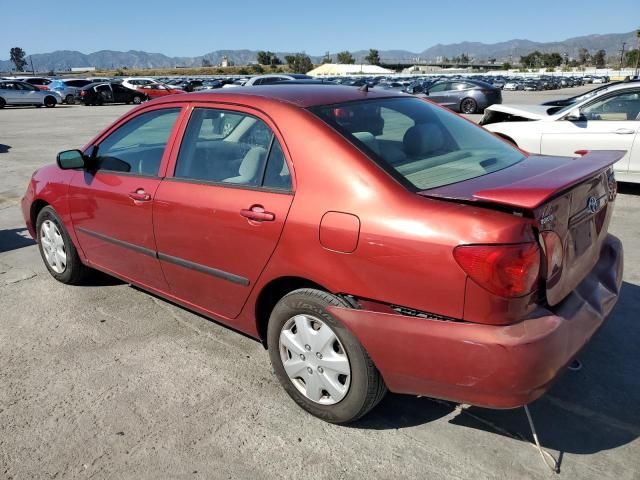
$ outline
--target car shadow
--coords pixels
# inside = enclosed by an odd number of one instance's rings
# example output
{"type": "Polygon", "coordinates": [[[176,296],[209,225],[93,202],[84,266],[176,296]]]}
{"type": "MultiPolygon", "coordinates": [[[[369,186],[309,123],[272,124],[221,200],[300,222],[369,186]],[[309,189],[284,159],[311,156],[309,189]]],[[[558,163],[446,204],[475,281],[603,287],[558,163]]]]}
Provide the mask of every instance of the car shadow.
{"type": "Polygon", "coordinates": [[[0,144],[0,154],[3,153],[8,153],[8,152],[11,148],[11,146],[3,144],[0,144]]]}
{"type": "MultiPolygon", "coordinates": [[[[567,370],[547,394],[529,406],[542,447],[553,449],[561,453],[590,454],[619,447],[632,442],[640,436],[640,384],[637,380],[637,373],[640,369],[640,358],[637,354],[637,346],[640,342],[640,323],[636,317],[640,307],[640,286],[624,282],[618,304],[609,319],[597,333],[579,357],[582,367],[579,371],[567,370]]],[[[445,416],[457,408],[455,403],[398,395],[389,395],[375,410],[351,427],[370,429],[393,429],[424,424],[445,416]]],[[[533,441],[524,409],[496,410],[477,407],[465,407],[449,420],[450,424],[476,429],[520,440],[533,441]]]]}
{"type": "Polygon", "coordinates": [[[617,186],[618,192],[618,193],[634,195],[640,195],[640,184],[636,183],[626,183],[618,182],[617,186]]]}
{"type": "Polygon", "coordinates": [[[16,228],[12,229],[8,229],[0,230],[0,253],[7,252],[29,246],[34,245],[35,241],[30,237],[26,228],[16,228]]]}

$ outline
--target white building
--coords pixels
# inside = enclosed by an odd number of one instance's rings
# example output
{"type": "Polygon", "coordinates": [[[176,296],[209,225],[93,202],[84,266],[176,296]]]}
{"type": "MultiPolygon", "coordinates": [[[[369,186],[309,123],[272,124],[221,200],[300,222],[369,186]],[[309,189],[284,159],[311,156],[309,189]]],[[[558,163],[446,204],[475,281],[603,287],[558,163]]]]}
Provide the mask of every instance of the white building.
{"type": "Polygon", "coordinates": [[[311,76],[330,76],[353,75],[363,74],[370,75],[386,75],[396,73],[392,70],[383,68],[379,66],[366,64],[324,64],[306,73],[311,76]]]}

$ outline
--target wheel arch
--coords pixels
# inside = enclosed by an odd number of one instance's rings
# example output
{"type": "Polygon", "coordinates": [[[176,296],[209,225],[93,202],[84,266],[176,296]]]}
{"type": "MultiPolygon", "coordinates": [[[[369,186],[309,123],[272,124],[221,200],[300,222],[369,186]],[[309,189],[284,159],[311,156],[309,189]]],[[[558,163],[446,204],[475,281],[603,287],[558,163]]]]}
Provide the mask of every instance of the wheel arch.
{"type": "Polygon", "coordinates": [[[31,224],[33,227],[35,233],[36,231],[36,241],[38,241],[37,237],[38,235],[36,228],[36,220],[41,210],[47,206],[51,205],[43,199],[37,199],[32,202],[30,209],[30,216],[31,224]]]}
{"type": "Polygon", "coordinates": [[[287,294],[295,290],[303,288],[312,288],[331,293],[330,290],[319,284],[306,278],[295,276],[286,276],[273,279],[263,286],[257,297],[255,304],[255,312],[256,330],[258,333],[259,339],[266,349],[267,329],[270,315],[273,309],[279,300],[287,294]]]}
{"type": "Polygon", "coordinates": [[[518,147],[517,143],[509,136],[505,134],[497,132],[494,132],[494,134],[509,142],[513,145],[517,147],[518,147]]]}

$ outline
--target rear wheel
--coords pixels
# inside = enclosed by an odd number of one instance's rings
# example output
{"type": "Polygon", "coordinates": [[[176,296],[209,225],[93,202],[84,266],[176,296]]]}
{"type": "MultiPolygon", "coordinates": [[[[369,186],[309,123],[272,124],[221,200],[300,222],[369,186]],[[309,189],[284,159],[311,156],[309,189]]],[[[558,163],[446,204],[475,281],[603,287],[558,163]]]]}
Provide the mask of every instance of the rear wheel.
{"type": "Polygon", "coordinates": [[[6,103],[6,101],[2,98],[0,98],[0,109],[5,107],[6,103]]]}
{"type": "Polygon", "coordinates": [[[48,206],[42,209],[37,216],[36,227],[39,251],[48,270],[55,279],[65,284],[76,284],[81,283],[88,270],[81,262],[76,249],[69,236],[62,222],[52,207],[48,206]]]}
{"type": "Polygon", "coordinates": [[[75,96],[71,94],[70,94],[66,96],[65,99],[66,104],[70,105],[74,105],[76,103],[75,98],[75,96]]]}
{"type": "Polygon", "coordinates": [[[44,106],[48,108],[52,108],[56,106],[57,102],[55,98],[51,96],[47,96],[44,100],[44,106]]]}
{"type": "Polygon", "coordinates": [[[271,360],[275,373],[285,390],[298,405],[311,414],[331,423],[346,423],[354,421],[366,414],[383,398],[386,388],[380,374],[357,338],[340,322],[326,311],[328,306],[350,307],[336,296],[314,289],[299,289],[284,296],[276,305],[271,314],[268,327],[267,340],[271,360]]]}
{"type": "Polygon", "coordinates": [[[477,103],[474,99],[470,98],[466,98],[461,101],[460,108],[461,112],[465,114],[472,114],[476,113],[477,109],[477,103]]]}

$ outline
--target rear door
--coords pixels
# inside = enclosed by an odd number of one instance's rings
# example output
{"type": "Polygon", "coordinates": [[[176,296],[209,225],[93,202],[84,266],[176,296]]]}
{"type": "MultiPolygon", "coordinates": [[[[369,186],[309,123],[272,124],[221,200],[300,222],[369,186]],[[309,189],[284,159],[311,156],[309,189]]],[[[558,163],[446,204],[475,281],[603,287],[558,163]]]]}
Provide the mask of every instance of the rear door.
{"type": "Polygon", "coordinates": [[[581,108],[581,117],[580,121],[560,120],[548,123],[543,130],[541,142],[541,153],[551,155],[576,156],[576,152],[582,150],[627,150],[625,156],[613,166],[616,171],[625,172],[629,171],[633,145],[640,128],[640,88],[619,91],[593,101],[581,108]]]}
{"type": "Polygon", "coordinates": [[[175,135],[174,131],[181,108],[171,107],[148,109],[129,119],[98,141],[93,168],[75,173],[69,187],[69,204],[73,223],[81,248],[91,263],[130,280],[166,292],[167,286],[158,261],[152,223],[152,208],[157,189],[166,168],[168,149],[175,135]]]}
{"type": "Polygon", "coordinates": [[[193,109],[174,163],[175,167],[158,189],[154,206],[154,227],[159,259],[172,292],[182,300],[217,316],[233,318],[238,315],[277,244],[293,198],[292,181],[282,138],[274,133],[275,129],[271,121],[261,113],[248,108],[201,105],[193,109]]]}

